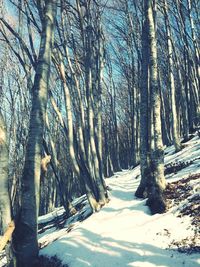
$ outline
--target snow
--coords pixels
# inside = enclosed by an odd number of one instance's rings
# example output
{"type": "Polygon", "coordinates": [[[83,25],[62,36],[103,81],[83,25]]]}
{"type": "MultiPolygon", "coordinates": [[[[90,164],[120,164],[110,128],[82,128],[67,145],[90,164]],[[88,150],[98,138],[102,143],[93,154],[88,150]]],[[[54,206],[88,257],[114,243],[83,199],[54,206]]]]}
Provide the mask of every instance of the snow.
{"type": "Polygon", "coordinates": [[[57,208],[52,212],[45,215],[40,216],[38,220],[38,223],[46,223],[53,220],[56,216],[64,214],[65,210],[64,211],[64,207],[61,207],[57,208]]]}
{"type": "MultiPolygon", "coordinates": [[[[53,227],[39,234],[39,242],[43,247],[40,251],[40,255],[45,255],[50,257],[55,255],[70,267],[123,267],[127,266],[138,267],[196,267],[200,266],[200,255],[197,253],[190,254],[180,253],[171,245],[173,241],[180,241],[193,235],[193,229],[191,225],[191,219],[189,216],[177,217],[177,212],[183,205],[174,207],[164,214],[151,215],[149,209],[146,205],[146,200],[141,199],[137,199],[134,195],[139,183],[140,168],[138,166],[132,170],[125,171],[117,173],[112,177],[106,180],[107,185],[112,189],[109,193],[111,201],[97,213],[88,216],[91,212],[88,203],[79,213],[74,215],[67,220],[63,229],[57,229],[53,227]],[[83,217],[89,217],[82,221],[78,220],[81,212],[83,217]],[[66,228],[71,224],[70,231],[66,228]]],[[[193,139],[187,142],[187,146],[176,154],[173,146],[165,148],[165,163],[180,161],[191,160],[200,156],[200,139],[195,136],[193,139]]],[[[190,174],[200,173],[200,164],[198,159],[189,166],[181,170],[175,174],[166,175],[167,181],[170,182],[186,177],[190,174]]],[[[53,221],[56,216],[65,214],[63,207],[55,209],[52,213],[39,217],[39,223],[48,223],[53,225],[53,221]]],[[[87,203],[86,196],[80,198],[75,200],[73,204],[81,202],[87,203]]],[[[197,185],[191,198],[200,192],[198,185],[197,185]]]]}
{"type": "MultiPolygon", "coordinates": [[[[190,255],[186,255],[180,254],[172,250],[166,250],[169,244],[172,239],[180,240],[193,233],[188,227],[191,224],[189,219],[177,218],[171,211],[161,215],[151,215],[147,206],[145,206],[145,200],[139,200],[134,197],[134,192],[138,186],[138,181],[133,179],[138,173],[139,169],[130,171],[125,171],[120,174],[109,179],[108,183],[112,190],[110,203],[106,206],[98,213],[96,213],[81,223],[72,231],[65,235],[64,234],[57,240],[41,250],[41,254],[49,255],[50,256],[55,255],[71,267],[79,267],[90,266],[94,267],[111,266],[132,266],[136,267],[145,266],[151,267],[158,266],[184,266],[191,267],[198,266],[198,258],[196,254],[190,255]]],[[[56,235],[57,231],[52,234],[56,235]]],[[[48,235],[44,238],[48,239],[48,235]]]]}
{"type": "MultiPolygon", "coordinates": [[[[112,177],[105,181],[111,189],[110,196],[111,200],[105,207],[82,222],[77,222],[72,230],[68,233],[63,230],[55,230],[49,233],[45,232],[42,238],[48,240],[56,240],[41,250],[42,255],[52,256],[55,255],[70,267],[84,267],[88,266],[97,267],[113,267],[118,266],[122,267],[126,266],[139,267],[170,267],[174,266],[195,267],[200,266],[200,256],[198,253],[190,254],[183,254],[170,247],[171,242],[174,240],[178,241],[193,235],[190,216],[186,216],[179,218],[176,216],[177,208],[173,208],[164,214],[151,215],[148,208],[145,204],[146,200],[138,199],[133,195],[139,183],[138,177],[140,172],[139,166],[134,169],[117,173],[112,177]]],[[[168,163],[177,161],[196,159],[200,154],[200,139],[194,137],[183,150],[174,154],[174,146],[168,147],[166,150],[165,162],[168,163]]],[[[189,166],[183,169],[176,174],[166,176],[168,181],[173,181],[187,176],[191,173],[192,174],[200,172],[199,160],[196,160],[189,166]]],[[[39,242],[43,241],[39,238],[39,242]]],[[[193,193],[198,195],[198,192],[193,193]]]]}

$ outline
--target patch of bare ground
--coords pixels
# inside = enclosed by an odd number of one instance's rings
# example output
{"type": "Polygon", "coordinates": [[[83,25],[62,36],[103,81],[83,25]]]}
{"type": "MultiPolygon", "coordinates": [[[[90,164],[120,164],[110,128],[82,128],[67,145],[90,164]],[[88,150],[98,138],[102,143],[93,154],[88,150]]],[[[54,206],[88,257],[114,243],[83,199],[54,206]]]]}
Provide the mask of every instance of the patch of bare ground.
{"type": "Polygon", "coordinates": [[[176,247],[179,252],[187,253],[191,253],[200,252],[200,240],[199,235],[200,237],[200,183],[199,185],[200,177],[200,173],[189,175],[188,177],[172,183],[169,183],[164,193],[166,200],[168,209],[173,208],[171,207],[178,206],[177,212],[178,210],[178,217],[189,216],[191,219],[191,226],[194,231],[193,236],[184,239],[180,241],[173,240],[170,245],[170,247],[176,247]]]}

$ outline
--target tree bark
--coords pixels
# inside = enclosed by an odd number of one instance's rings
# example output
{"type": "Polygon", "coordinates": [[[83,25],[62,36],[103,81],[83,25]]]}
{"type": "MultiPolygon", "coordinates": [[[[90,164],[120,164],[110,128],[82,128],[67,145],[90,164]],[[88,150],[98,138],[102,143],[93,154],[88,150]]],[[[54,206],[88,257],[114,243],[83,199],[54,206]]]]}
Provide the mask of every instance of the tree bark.
{"type": "Polygon", "coordinates": [[[3,234],[7,228],[9,223],[11,222],[11,210],[10,199],[8,189],[8,159],[9,161],[8,155],[8,151],[6,127],[1,110],[0,112],[0,171],[1,175],[0,184],[0,229],[0,235],[4,235],[3,234]]]}
{"type": "Polygon", "coordinates": [[[168,61],[169,75],[168,73],[169,80],[171,105],[172,117],[172,122],[171,120],[172,128],[173,141],[175,148],[176,152],[180,151],[181,149],[180,139],[178,131],[178,125],[177,118],[176,103],[175,84],[173,70],[173,60],[172,56],[173,52],[172,47],[172,39],[171,32],[168,15],[168,8],[166,0],[165,0],[163,8],[164,8],[165,22],[166,31],[167,37],[167,43],[168,57],[168,61]]]}
{"type": "Polygon", "coordinates": [[[146,0],[147,15],[149,39],[149,67],[150,83],[151,103],[153,111],[153,137],[151,141],[154,143],[151,150],[151,173],[150,178],[147,183],[148,200],[147,203],[149,206],[152,213],[163,213],[166,209],[166,205],[162,193],[166,186],[165,182],[164,171],[164,155],[162,138],[161,123],[161,112],[160,108],[161,104],[160,94],[158,84],[158,77],[157,54],[156,30],[155,32],[156,25],[155,18],[153,15],[153,8],[152,6],[154,1],[150,0],[146,0]]]}
{"type": "MultiPolygon", "coordinates": [[[[6,126],[0,109],[0,172],[1,176],[0,183],[0,235],[4,235],[4,234],[8,227],[11,222],[11,203],[8,188],[8,170],[9,156],[8,152],[7,135],[6,126]]],[[[6,248],[7,266],[10,267],[14,267],[15,265],[15,258],[12,249],[12,241],[9,237],[7,238],[11,241],[7,243],[6,248]]]]}
{"type": "Polygon", "coordinates": [[[36,260],[38,253],[37,229],[39,202],[40,173],[41,169],[41,158],[43,139],[43,135],[45,120],[50,73],[51,58],[54,36],[54,26],[56,14],[56,8],[57,0],[52,0],[50,1],[45,1],[45,6],[44,17],[41,18],[42,24],[42,29],[40,47],[38,60],[32,93],[33,93],[32,100],[32,106],[30,119],[29,134],[25,159],[25,164],[22,177],[21,208],[19,219],[16,225],[16,230],[14,235],[17,260],[17,266],[22,267],[30,266],[36,260]]]}
{"type": "MultiPolygon", "coordinates": [[[[144,13],[145,11],[145,19],[143,23],[142,36],[142,73],[141,77],[140,102],[140,162],[141,176],[141,180],[139,186],[136,191],[135,195],[142,198],[146,187],[146,183],[150,173],[150,162],[149,155],[150,157],[149,136],[149,130],[148,132],[149,124],[148,126],[149,117],[148,112],[149,114],[149,96],[148,98],[149,92],[149,72],[148,68],[149,62],[148,60],[149,56],[148,37],[147,12],[147,7],[146,7],[144,13]]],[[[148,6],[147,5],[146,0],[145,2],[145,6],[148,6]]]]}

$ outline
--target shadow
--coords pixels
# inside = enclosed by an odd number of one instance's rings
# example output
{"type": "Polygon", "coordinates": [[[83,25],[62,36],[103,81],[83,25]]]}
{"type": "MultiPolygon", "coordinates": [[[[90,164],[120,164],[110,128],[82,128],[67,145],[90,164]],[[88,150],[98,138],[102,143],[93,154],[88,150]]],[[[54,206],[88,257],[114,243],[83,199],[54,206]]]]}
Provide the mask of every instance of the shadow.
{"type": "Polygon", "coordinates": [[[158,229],[151,229],[155,226],[152,222],[162,218],[163,215],[156,215],[152,216],[149,209],[146,205],[146,200],[135,198],[134,193],[138,184],[138,180],[134,179],[134,175],[130,172],[124,172],[124,176],[129,175],[128,180],[124,177],[121,179],[113,178],[109,183],[112,189],[111,194],[112,201],[107,205],[102,208],[100,213],[94,214],[84,222],[67,234],[63,233],[63,236],[53,242],[41,250],[41,254],[48,255],[55,255],[65,263],[72,267],[124,267],[128,266],[137,267],[194,267],[198,266],[198,259],[196,255],[183,255],[174,250],[162,248],[162,239],[157,241],[157,234],[158,229]],[[155,234],[147,234],[152,231],[155,234]]]}
{"type": "Polygon", "coordinates": [[[146,204],[146,199],[137,199],[136,196],[134,201],[134,195],[131,200],[135,202],[127,204],[127,206],[124,205],[122,208],[116,208],[108,206],[105,206],[102,210],[102,211],[107,212],[116,212],[118,214],[122,212],[127,209],[133,212],[135,211],[139,211],[146,214],[150,216],[152,216],[152,215],[149,208],[146,204]]]}
{"type": "MultiPolygon", "coordinates": [[[[121,213],[126,210],[128,210],[132,212],[140,211],[142,213],[149,215],[151,214],[148,206],[146,206],[146,199],[140,199],[135,196],[135,192],[138,186],[139,180],[135,178],[136,174],[134,170],[127,170],[129,171],[124,171],[124,176],[117,180],[117,179],[113,178],[113,180],[109,182],[109,187],[111,187],[110,195],[111,201],[111,205],[109,204],[103,207],[102,211],[105,212],[115,212],[115,216],[121,213]]],[[[139,167],[137,167],[137,171],[139,171],[139,167]]]]}
{"type": "Polygon", "coordinates": [[[132,194],[133,190],[127,191],[129,190],[120,190],[114,189],[116,190],[112,191],[112,197],[114,197],[124,201],[129,201],[133,200],[134,195],[133,192],[132,194]]]}
{"type": "Polygon", "coordinates": [[[71,267],[84,267],[88,266],[95,267],[113,267],[117,266],[122,267],[128,266],[139,267],[153,267],[158,266],[162,267],[183,266],[192,267],[197,266],[197,258],[190,256],[183,259],[183,255],[179,254],[172,250],[168,250],[140,242],[130,242],[118,239],[114,239],[105,235],[93,233],[93,232],[83,228],[76,229],[71,236],[69,235],[61,238],[42,250],[41,254],[55,255],[66,263],[71,267]]]}

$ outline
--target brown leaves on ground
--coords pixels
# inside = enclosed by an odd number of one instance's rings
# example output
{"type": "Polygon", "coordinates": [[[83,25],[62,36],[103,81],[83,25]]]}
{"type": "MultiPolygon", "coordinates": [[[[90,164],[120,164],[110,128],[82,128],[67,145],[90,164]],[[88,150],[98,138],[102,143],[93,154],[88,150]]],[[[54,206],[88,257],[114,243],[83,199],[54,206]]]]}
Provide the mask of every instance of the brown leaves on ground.
{"type": "Polygon", "coordinates": [[[170,247],[177,247],[177,250],[181,253],[188,253],[186,254],[199,253],[200,251],[200,244],[198,242],[198,236],[196,234],[192,237],[188,237],[179,241],[175,241],[175,240],[171,242],[170,247]]]}
{"type": "Polygon", "coordinates": [[[168,208],[171,208],[172,206],[181,204],[181,202],[187,200],[187,203],[180,208],[180,212],[179,216],[181,217],[185,215],[192,217],[192,223],[200,228],[200,193],[199,195],[197,191],[195,195],[196,188],[195,190],[195,186],[200,181],[197,181],[197,183],[191,183],[191,181],[200,179],[200,173],[192,175],[191,175],[178,181],[168,184],[164,193],[167,203],[168,208]]]}
{"type": "Polygon", "coordinates": [[[200,187],[199,183],[200,177],[200,173],[194,174],[175,182],[168,184],[166,189],[164,193],[167,203],[168,209],[174,206],[179,206],[178,211],[178,217],[188,216],[191,217],[191,223],[193,227],[194,231],[194,236],[186,238],[180,241],[172,241],[171,246],[176,246],[179,252],[189,253],[200,252],[200,242],[199,238],[200,230],[200,187]]]}
{"type": "Polygon", "coordinates": [[[165,165],[164,175],[165,173],[165,175],[174,173],[175,174],[179,171],[193,164],[196,160],[200,160],[200,157],[197,157],[193,159],[188,161],[181,161],[173,162],[173,163],[171,162],[165,165]]]}

